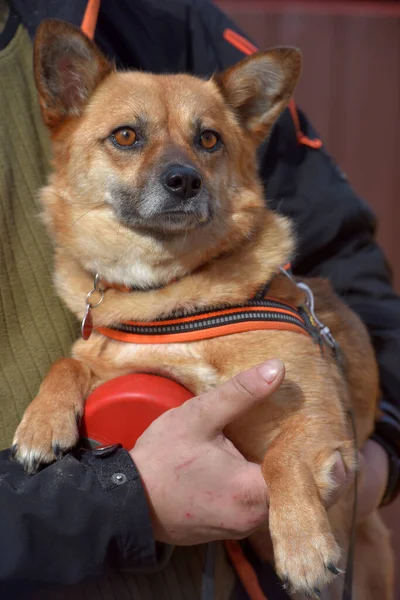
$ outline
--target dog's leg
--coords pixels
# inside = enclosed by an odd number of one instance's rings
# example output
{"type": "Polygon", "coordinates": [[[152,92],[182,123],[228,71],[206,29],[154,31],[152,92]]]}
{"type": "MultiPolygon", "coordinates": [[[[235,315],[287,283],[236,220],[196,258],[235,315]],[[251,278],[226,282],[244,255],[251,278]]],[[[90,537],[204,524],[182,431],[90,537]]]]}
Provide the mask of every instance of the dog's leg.
{"type": "MultiPolygon", "coordinates": [[[[289,590],[316,598],[321,597],[322,590],[334,577],[337,572],[341,551],[332,531],[323,500],[329,492],[330,472],[334,464],[335,446],[330,452],[328,440],[322,441],[317,439],[311,440],[305,431],[305,423],[296,423],[292,421],[291,425],[283,430],[270,446],[263,464],[263,473],[267,483],[270,497],[269,524],[273,546],[276,571],[289,590]],[[318,448],[322,450],[321,443],[324,443],[324,454],[326,458],[322,460],[320,454],[310,452],[310,448],[318,448]]],[[[332,480],[331,489],[335,486],[332,480]]]]}
{"type": "Polygon", "coordinates": [[[40,464],[52,462],[65,451],[73,447],[78,439],[78,424],[83,412],[84,402],[90,390],[91,376],[90,369],[81,362],[71,358],[63,358],[54,363],[40,387],[38,394],[25,411],[23,418],[16,432],[13,442],[12,451],[14,456],[25,468],[30,473],[35,472],[40,464]]]}

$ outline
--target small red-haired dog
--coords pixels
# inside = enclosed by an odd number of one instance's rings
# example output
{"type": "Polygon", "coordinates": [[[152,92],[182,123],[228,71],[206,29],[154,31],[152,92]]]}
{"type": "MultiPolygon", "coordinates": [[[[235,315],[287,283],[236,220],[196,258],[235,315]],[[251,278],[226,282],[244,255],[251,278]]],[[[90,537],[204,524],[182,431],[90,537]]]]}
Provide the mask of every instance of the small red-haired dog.
{"type": "MultiPolygon", "coordinates": [[[[177,380],[196,395],[269,358],[281,358],[287,370],[279,390],[226,429],[226,434],[247,459],[261,464],[270,495],[269,524],[276,570],[292,594],[316,597],[327,584],[330,597],[339,597],[351,526],[353,488],[328,511],[325,503],[334,488],[332,469],[339,451],[349,474],[356,469],[356,455],[349,411],[353,412],[360,447],[372,431],[377,408],[378,376],[374,355],[366,330],[358,318],[336,297],[325,280],[309,280],[319,321],[315,321],[307,288],[298,286],[282,267],[292,259],[296,243],[289,220],[267,209],[257,170],[257,149],[292,96],[301,70],[301,53],[293,48],[278,48],[256,54],[207,80],[187,75],[155,75],[137,71],[119,72],[78,29],[59,21],[44,21],[35,40],[35,75],[43,118],[52,136],[53,171],[40,196],[44,220],[55,246],[55,287],[61,298],[80,320],[85,319],[85,338],[94,324],[90,339],[79,339],[72,348],[72,358],[59,359],[52,367],[18,427],[14,441],[14,456],[31,472],[76,445],[78,438],[78,425],[88,393],[104,381],[133,372],[155,373],[177,380]],[[140,325],[164,323],[178,314],[185,324],[204,313],[229,315],[239,313],[246,306],[269,314],[261,290],[267,286],[278,316],[288,313],[287,323],[274,326],[264,320],[254,327],[246,317],[239,328],[191,338],[182,336],[149,343],[149,336],[140,337],[140,325]],[[104,299],[95,309],[85,302],[95,279],[104,299]],[[341,348],[343,368],[338,361],[319,322],[327,326],[341,348]],[[296,307],[304,307],[302,318],[296,307]]],[[[353,597],[358,600],[390,600],[392,592],[392,557],[388,534],[376,511],[356,526],[353,597]]],[[[257,533],[257,547],[262,556],[262,530],[257,533]]]]}

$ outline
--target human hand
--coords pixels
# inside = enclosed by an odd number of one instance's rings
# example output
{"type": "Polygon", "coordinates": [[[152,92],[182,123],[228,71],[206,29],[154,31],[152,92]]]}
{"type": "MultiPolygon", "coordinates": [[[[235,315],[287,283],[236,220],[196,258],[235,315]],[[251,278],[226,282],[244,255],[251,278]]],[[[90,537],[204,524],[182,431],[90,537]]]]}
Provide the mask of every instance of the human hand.
{"type": "Polygon", "coordinates": [[[268,520],[268,494],[266,485],[259,465],[247,461],[222,433],[224,427],[261,402],[279,386],[284,376],[284,366],[281,361],[273,360],[241,373],[218,387],[186,402],[180,407],[168,411],[155,420],[139,439],[130,454],[137,467],[145,487],[149,502],[155,539],[161,542],[179,545],[190,545],[220,539],[238,539],[246,537],[268,520]]]}
{"type": "Polygon", "coordinates": [[[389,459],[386,452],[379,443],[373,440],[368,440],[359,454],[359,463],[360,469],[358,493],[357,520],[362,521],[374,510],[379,507],[384,495],[388,481],[389,471],[389,459]]]}

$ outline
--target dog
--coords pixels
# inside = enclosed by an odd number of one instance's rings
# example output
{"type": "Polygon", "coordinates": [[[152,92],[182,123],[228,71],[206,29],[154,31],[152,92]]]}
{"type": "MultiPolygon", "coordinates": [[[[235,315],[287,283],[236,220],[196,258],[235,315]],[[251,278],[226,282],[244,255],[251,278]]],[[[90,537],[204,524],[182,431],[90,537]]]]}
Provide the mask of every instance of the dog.
{"type": "MultiPolygon", "coordinates": [[[[43,119],[51,134],[54,170],[40,196],[44,220],[55,246],[55,289],[72,312],[83,322],[83,337],[74,344],[71,357],[55,361],[16,431],[12,451],[29,473],[75,446],[86,397],[99,384],[123,374],[143,371],[173,378],[198,395],[239,372],[270,358],[279,357],[285,363],[286,377],[278,392],[227,428],[226,434],[247,459],[261,463],[270,496],[269,528],[273,544],[275,568],[293,596],[319,597],[319,590],[328,585],[332,597],[337,597],[351,526],[352,488],[328,513],[324,505],[334,490],[332,470],[339,451],[349,474],[356,471],[356,455],[349,413],[353,412],[360,447],[373,430],[379,387],[377,368],[368,335],[360,320],[337,298],[326,281],[310,280],[300,287],[283,266],[294,256],[295,238],[290,221],[266,208],[257,171],[256,151],[291,98],[301,71],[301,53],[294,48],[277,48],[250,56],[231,68],[206,80],[186,75],[156,75],[140,72],[119,72],[79,30],[61,21],[44,21],[39,28],[34,47],[34,72],[43,119]],[[127,343],[118,337],[118,323],[156,323],[173,315],[187,316],[242,306],[258,296],[267,283],[269,296],[285,307],[308,306],[308,326],[320,333],[309,301],[342,350],[344,367],[326,340],[288,328],[243,329],[226,335],[165,343],[127,343]]],[[[391,598],[392,557],[387,532],[376,511],[356,527],[356,555],[353,590],[356,600],[383,600],[391,598]]],[[[254,542],[262,556],[263,528],[255,534],[254,542]]]]}

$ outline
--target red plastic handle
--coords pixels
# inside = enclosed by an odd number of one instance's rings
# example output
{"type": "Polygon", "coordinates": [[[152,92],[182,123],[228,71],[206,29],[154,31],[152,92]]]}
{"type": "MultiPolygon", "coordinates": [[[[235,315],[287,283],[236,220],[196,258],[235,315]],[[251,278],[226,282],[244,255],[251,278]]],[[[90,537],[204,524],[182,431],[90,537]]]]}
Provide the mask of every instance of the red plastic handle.
{"type": "Polygon", "coordinates": [[[85,410],[81,426],[81,437],[90,441],[90,445],[107,445],[119,443],[125,448],[129,450],[134,446],[138,438],[157,417],[167,410],[177,407],[193,396],[190,391],[173,380],[155,375],[141,374],[132,374],[119,377],[109,381],[96,388],[88,398],[85,405],[85,410]]]}

